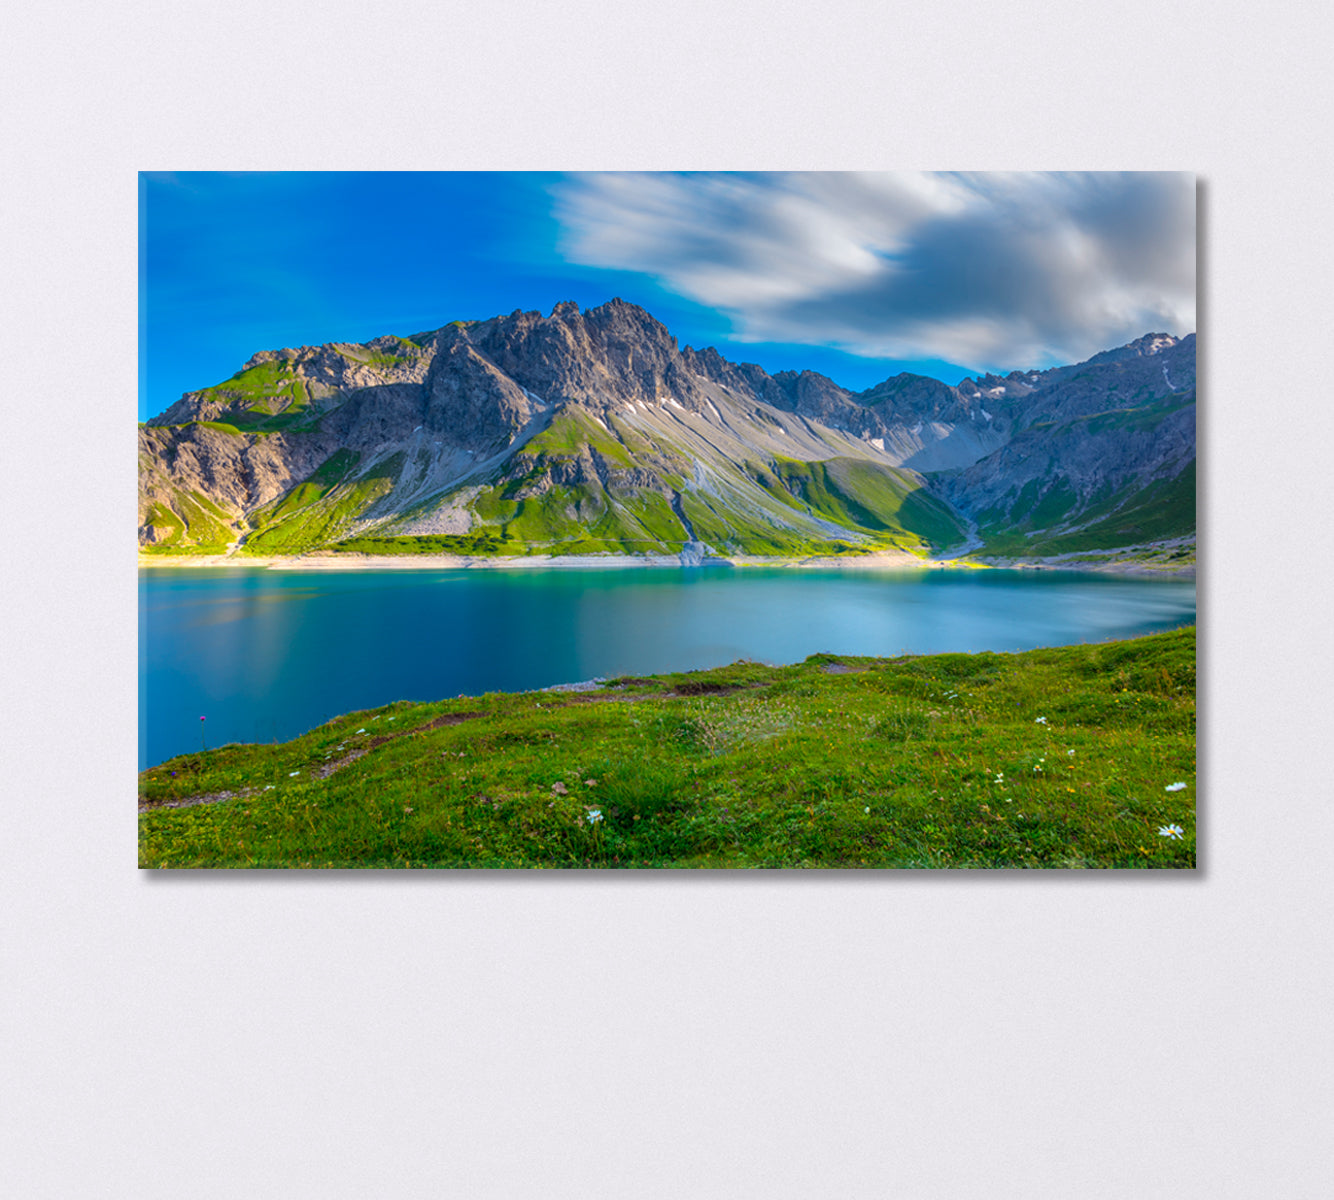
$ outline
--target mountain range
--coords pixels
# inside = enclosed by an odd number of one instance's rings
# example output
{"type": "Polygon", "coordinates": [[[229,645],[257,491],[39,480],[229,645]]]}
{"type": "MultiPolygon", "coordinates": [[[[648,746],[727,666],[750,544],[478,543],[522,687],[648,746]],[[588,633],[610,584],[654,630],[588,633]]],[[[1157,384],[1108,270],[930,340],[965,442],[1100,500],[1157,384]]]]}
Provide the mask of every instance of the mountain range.
{"type": "Polygon", "coordinates": [[[888,551],[1034,557],[1167,544],[1192,548],[1195,529],[1195,338],[1153,333],[1074,365],[965,379],[955,387],[922,375],[900,374],[856,393],[813,371],[776,373],[683,346],[644,309],[617,299],[582,312],[572,301],[556,305],[549,316],[523,311],[416,334],[256,353],[231,379],[185,396],[139,429],[139,544],[149,554],[279,555],[314,552],[675,555],[689,563],[713,556],[807,556],[888,551]]]}

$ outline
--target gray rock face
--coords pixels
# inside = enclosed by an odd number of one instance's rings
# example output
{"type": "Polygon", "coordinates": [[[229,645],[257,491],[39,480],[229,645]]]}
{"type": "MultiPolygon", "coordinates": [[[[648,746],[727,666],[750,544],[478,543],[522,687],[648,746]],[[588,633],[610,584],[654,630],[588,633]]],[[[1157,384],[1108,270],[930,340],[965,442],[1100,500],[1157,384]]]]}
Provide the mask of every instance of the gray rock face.
{"type": "Polygon", "coordinates": [[[464,334],[441,346],[433,365],[420,415],[420,423],[431,434],[468,448],[493,450],[508,443],[544,406],[468,343],[464,334]]]}
{"type": "Polygon", "coordinates": [[[668,394],[687,407],[695,408],[704,399],[698,375],[690,369],[668,330],[642,309],[617,299],[582,313],[572,301],[556,305],[549,319],[536,312],[517,312],[484,322],[468,331],[476,350],[517,383],[553,404],[571,402],[600,408],[630,402],[655,403],[668,394]]]}
{"type": "Polygon", "coordinates": [[[847,422],[849,413],[855,411],[853,394],[817,372],[805,371],[783,371],[774,376],[772,381],[780,387],[785,402],[775,406],[835,427],[847,422]]]}

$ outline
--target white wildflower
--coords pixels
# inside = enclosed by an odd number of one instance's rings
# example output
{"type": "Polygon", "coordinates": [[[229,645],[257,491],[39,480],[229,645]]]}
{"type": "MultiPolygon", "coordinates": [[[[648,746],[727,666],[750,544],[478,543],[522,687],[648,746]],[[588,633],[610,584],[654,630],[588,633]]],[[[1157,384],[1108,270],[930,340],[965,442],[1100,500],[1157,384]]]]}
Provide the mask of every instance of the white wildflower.
{"type": "Polygon", "coordinates": [[[1158,834],[1160,837],[1179,840],[1183,838],[1184,832],[1181,826],[1174,824],[1170,824],[1165,826],[1159,827],[1158,834]]]}
{"type": "Polygon", "coordinates": [[[1183,790],[1188,786],[1185,782],[1176,782],[1166,786],[1164,790],[1167,792],[1175,792],[1183,790]]]}
{"type": "Polygon", "coordinates": [[[1035,723],[1046,725],[1048,724],[1047,718],[1044,716],[1040,716],[1035,719],[1035,723]]]}
{"type": "Polygon", "coordinates": [[[299,775],[301,771],[297,770],[289,773],[289,777],[293,777],[299,775]]]}
{"type": "Polygon", "coordinates": [[[592,825],[604,819],[599,809],[589,809],[587,815],[588,820],[592,825]]]}

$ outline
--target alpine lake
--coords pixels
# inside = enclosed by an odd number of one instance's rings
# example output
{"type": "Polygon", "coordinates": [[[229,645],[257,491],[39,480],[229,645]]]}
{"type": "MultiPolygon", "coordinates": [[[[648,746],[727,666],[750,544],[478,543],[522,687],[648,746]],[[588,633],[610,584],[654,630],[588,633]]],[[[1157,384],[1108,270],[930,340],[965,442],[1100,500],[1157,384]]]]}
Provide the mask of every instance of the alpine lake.
{"type": "Polygon", "coordinates": [[[1197,618],[1195,581],[1056,571],[985,569],[828,570],[707,565],[702,567],[340,570],[326,571],[168,567],[139,570],[139,769],[180,754],[233,742],[285,741],[342,714],[398,701],[529,690],[585,680],[715,667],[744,659],[780,665],[818,653],[884,656],[946,652],[1012,651],[1128,637],[1190,625],[1197,618]]]}

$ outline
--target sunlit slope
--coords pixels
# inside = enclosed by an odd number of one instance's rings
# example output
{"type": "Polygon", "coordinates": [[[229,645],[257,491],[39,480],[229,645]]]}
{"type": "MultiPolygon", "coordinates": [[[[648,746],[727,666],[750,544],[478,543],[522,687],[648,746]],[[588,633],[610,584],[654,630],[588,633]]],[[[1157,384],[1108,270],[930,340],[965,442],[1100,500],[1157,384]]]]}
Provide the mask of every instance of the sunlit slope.
{"type": "Polygon", "coordinates": [[[465,553],[678,553],[695,543],[704,553],[786,555],[892,548],[925,552],[931,545],[958,541],[962,530],[945,505],[927,495],[922,476],[875,461],[857,439],[799,422],[791,432],[757,409],[747,412],[722,401],[707,417],[667,403],[598,414],[581,405],[569,405],[480,483],[473,480],[341,544],[341,548],[380,553],[419,549],[465,553]],[[817,460],[794,458],[792,454],[838,456],[817,460]]]}

